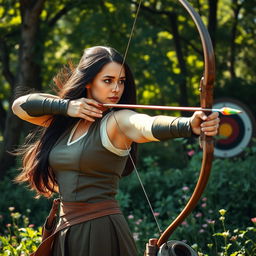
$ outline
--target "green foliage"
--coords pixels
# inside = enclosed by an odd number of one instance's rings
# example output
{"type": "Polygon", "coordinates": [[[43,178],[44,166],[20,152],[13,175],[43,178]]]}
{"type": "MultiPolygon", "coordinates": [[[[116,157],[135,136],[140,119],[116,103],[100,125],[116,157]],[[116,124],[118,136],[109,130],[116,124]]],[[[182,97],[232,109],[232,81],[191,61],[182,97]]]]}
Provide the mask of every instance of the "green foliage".
{"type": "Polygon", "coordinates": [[[37,229],[34,228],[34,225],[30,224],[28,217],[22,215],[18,212],[14,212],[14,207],[9,207],[10,215],[11,219],[11,223],[6,224],[4,232],[4,236],[0,234],[0,255],[5,256],[17,256],[21,255],[25,256],[31,253],[36,250],[41,241],[41,236],[42,230],[41,228],[37,229]]]}
{"type": "MultiPolygon", "coordinates": [[[[178,87],[182,79],[187,76],[187,89],[190,96],[189,100],[191,105],[198,103],[198,88],[203,66],[201,43],[194,24],[180,4],[170,0],[163,1],[147,1],[142,4],[146,7],[141,9],[128,55],[128,61],[131,65],[138,83],[138,97],[142,103],[163,104],[177,104],[179,100],[179,91],[178,87]],[[180,35],[180,45],[186,64],[187,74],[181,74],[177,56],[177,50],[174,44],[174,39],[168,14],[177,15],[177,25],[180,35]]],[[[48,90],[51,79],[58,69],[71,58],[77,62],[84,48],[94,45],[109,45],[117,48],[120,52],[124,53],[134,17],[136,6],[129,1],[112,0],[108,1],[66,1],[45,1],[38,30],[38,41],[34,43],[38,49],[40,58],[36,61],[41,67],[44,90],[48,90]]],[[[251,1],[238,1],[241,6],[239,20],[234,20],[234,12],[236,7],[231,0],[218,1],[218,21],[216,35],[216,53],[218,80],[216,84],[217,90],[216,97],[223,96],[236,96],[236,90],[226,90],[227,86],[231,82],[229,69],[232,28],[237,21],[237,32],[235,40],[236,54],[235,64],[236,77],[239,78],[238,84],[242,87],[242,84],[249,85],[255,83],[255,52],[254,48],[255,26],[254,21],[255,9],[251,1]]],[[[20,12],[20,3],[10,0],[1,2],[0,14],[1,22],[0,29],[3,41],[7,46],[10,70],[14,75],[19,64],[18,53],[20,46],[20,28],[22,20],[20,12]]],[[[191,0],[192,4],[200,14],[206,24],[208,23],[209,4],[191,0]]],[[[0,86],[0,90],[7,88],[3,93],[3,98],[7,99],[13,92],[4,75],[1,75],[1,83],[5,86],[0,86]]],[[[239,99],[243,99],[248,103],[246,90],[239,94],[239,99]]],[[[0,61],[0,69],[5,68],[0,61]]],[[[249,104],[253,104],[253,98],[249,104]]]]}
{"type": "MultiPolygon", "coordinates": [[[[255,217],[256,205],[253,203],[256,190],[255,186],[256,178],[254,174],[256,157],[254,153],[254,147],[250,147],[245,156],[246,162],[243,157],[232,159],[214,159],[211,177],[207,188],[202,199],[192,213],[173,234],[171,239],[186,240],[189,245],[196,244],[204,251],[210,250],[206,244],[212,244],[216,237],[211,238],[212,232],[212,225],[216,222],[215,228],[220,229],[223,225],[217,222],[218,216],[215,210],[225,208],[228,212],[228,222],[229,230],[236,230],[238,223],[242,231],[251,224],[251,218],[255,217]]],[[[140,175],[151,202],[161,228],[165,229],[183,208],[191,195],[198,177],[201,163],[201,153],[197,152],[198,148],[188,147],[188,154],[192,156],[187,167],[182,169],[175,168],[161,169],[159,161],[156,157],[148,157],[144,158],[143,170],[139,168],[140,175]]],[[[131,176],[123,180],[122,179],[119,197],[124,213],[128,217],[131,229],[137,241],[138,246],[142,252],[146,242],[150,238],[159,236],[156,224],[155,224],[135,173],[131,176]]]]}
{"type": "Polygon", "coordinates": [[[201,256],[205,255],[206,256],[210,255],[215,256],[213,255],[228,256],[251,256],[255,255],[256,251],[256,219],[252,217],[251,221],[253,222],[254,226],[250,226],[243,229],[236,228],[232,230],[228,230],[226,226],[225,219],[226,221],[225,213],[226,215],[226,210],[222,209],[218,211],[220,212],[219,222],[221,222],[222,228],[222,232],[215,232],[215,221],[208,222],[212,230],[212,237],[211,235],[212,242],[207,244],[208,249],[209,253],[205,254],[199,251],[203,250],[199,249],[197,244],[194,245],[194,248],[198,251],[201,256]]]}

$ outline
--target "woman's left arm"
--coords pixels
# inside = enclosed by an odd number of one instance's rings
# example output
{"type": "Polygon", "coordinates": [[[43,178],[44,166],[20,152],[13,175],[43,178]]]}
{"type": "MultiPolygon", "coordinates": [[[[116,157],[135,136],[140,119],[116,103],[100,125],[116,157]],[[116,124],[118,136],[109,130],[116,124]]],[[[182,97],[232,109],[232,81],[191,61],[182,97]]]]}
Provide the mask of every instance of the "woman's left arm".
{"type": "MultiPolygon", "coordinates": [[[[152,141],[156,141],[180,137],[189,137],[193,135],[200,135],[201,131],[209,136],[213,136],[217,134],[218,130],[219,122],[218,113],[213,113],[207,117],[203,112],[199,111],[195,112],[190,118],[181,117],[159,116],[151,116],[144,114],[140,114],[130,110],[122,110],[116,112],[109,118],[108,123],[108,134],[111,140],[115,142],[119,140],[124,140],[124,134],[127,139],[126,144],[129,143],[129,144],[133,141],[139,143],[143,143],[152,141]]],[[[118,146],[123,143],[119,142],[118,146]]]]}

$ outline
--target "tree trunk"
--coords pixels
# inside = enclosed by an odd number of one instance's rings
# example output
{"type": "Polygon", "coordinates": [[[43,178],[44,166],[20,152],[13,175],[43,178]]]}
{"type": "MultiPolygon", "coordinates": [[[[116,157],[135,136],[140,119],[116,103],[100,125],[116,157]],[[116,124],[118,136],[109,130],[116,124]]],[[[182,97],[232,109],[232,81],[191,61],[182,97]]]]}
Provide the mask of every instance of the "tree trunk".
{"type": "Polygon", "coordinates": [[[218,0],[210,0],[208,1],[209,5],[209,9],[208,24],[208,30],[211,37],[212,42],[213,46],[214,50],[215,49],[216,39],[217,21],[217,14],[218,4],[218,0]]]}
{"type": "MultiPolygon", "coordinates": [[[[14,85],[14,95],[18,86],[22,86],[30,88],[41,87],[40,69],[39,60],[36,55],[41,51],[38,51],[37,46],[38,39],[39,29],[39,24],[40,16],[45,0],[30,1],[28,0],[20,0],[20,8],[22,20],[21,31],[21,38],[19,52],[19,64],[17,74],[14,85]]],[[[11,106],[8,111],[5,126],[4,139],[3,146],[0,153],[0,163],[1,161],[0,170],[0,178],[3,178],[7,170],[15,164],[15,157],[8,153],[13,150],[15,146],[19,144],[19,140],[23,125],[23,121],[16,117],[12,112],[11,106]]],[[[10,99],[10,107],[11,105],[13,99],[10,99]]]]}
{"type": "Polygon", "coordinates": [[[0,130],[3,135],[5,128],[6,116],[6,112],[3,107],[2,103],[0,103],[0,130]]]}
{"type": "Polygon", "coordinates": [[[182,49],[180,37],[178,29],[177,20],[177,15],[174,13],[173,13],[169,15],[169,18],[172,30],[173,38],[176,52],[179,65],[179,66],[181,70],[181,78],[179,86],[180,95],[179,96],[179,104],[182,106],[188,106],[187,84],[187,74],[186,63],[185,63],[183,54],[182,49]]]}
{"type": "Polygon", "coordinates": [[[235,68],[236,50],[236,43],[235,43],[237,32],[238,21],[238,17],[241,7],[237,0],[233,0],[233,5],[234,21],[231,32],[230,52],[230,56],[229,65],[230,75],[232,80],[236,78],[235,68]]]}

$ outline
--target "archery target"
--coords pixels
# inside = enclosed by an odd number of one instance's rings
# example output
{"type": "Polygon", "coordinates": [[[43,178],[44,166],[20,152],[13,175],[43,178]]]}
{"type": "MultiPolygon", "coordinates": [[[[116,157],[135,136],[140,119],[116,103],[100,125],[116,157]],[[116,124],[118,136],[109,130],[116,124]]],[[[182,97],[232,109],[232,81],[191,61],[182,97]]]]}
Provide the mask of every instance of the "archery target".
{"type": "Polygon", "coordinates": [[[216,101],[212,108],[217,108],[228,107],[242,110],[242,113],[234,115],[222,115],[220,112],[220,116],[221,122],[220,120],[219,134],[217,138],[215,146],[214,155],[218,157],[233,157],[238,155],[244,151],[244,150],[249,144],[253,135],[255,127],[255,120],[249,109],[245,105],[240,102],[236,100],[230,99],[224,99],[216,101]]]}

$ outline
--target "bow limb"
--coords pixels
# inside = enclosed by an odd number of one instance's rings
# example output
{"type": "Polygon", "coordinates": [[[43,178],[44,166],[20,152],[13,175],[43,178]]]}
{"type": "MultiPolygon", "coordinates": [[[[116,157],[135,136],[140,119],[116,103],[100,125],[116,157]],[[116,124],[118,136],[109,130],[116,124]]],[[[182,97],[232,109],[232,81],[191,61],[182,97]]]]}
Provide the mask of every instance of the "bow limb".
{"type": "MultiPolygon", "coordinates": [[[[202,108],[212,108],[213,98],[213,89],[215,77],[215,61],[213,48],[209,33],[208,32],[199,15],[193,8],[186,0],[178,0],[188,12],[194,21],[200,35],[201,41],[203,47],[204,59],[204,74],[201,80],[200,85],[200,100],[202,108]]],[[[191,212],[195,207],[200,199],[203,192],[207,184],[210,174],[212,164],[213,154],[214,149],[213,138],[205,135],[201,134],[200,138],[201,146],[203,150],[203,155],[200,173],[199,178],[194,191],[192,195],[187,204],[182,211],[178,216],[167,228],[160,237],[157,242],[157,246],[159,247],[168,240],[170,236],[174,231],[184,220],[191,212]]]]}

